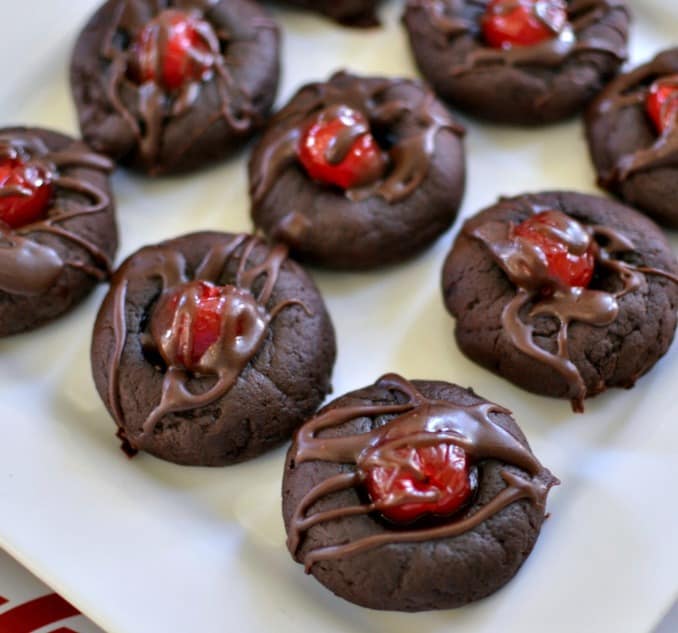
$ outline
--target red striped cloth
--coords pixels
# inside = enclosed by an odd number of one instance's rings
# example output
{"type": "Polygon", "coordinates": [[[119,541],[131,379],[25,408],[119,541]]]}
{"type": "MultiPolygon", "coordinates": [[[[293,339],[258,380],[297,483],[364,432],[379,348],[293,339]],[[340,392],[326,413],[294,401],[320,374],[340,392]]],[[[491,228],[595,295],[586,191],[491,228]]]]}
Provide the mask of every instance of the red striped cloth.
{"type": "MultiPolygon", "coordinates": [[[[8,610],[0,613],[0,633],[30,633],[48,625],[54,624],[71,617],[79,615],[79,611],[55,593],[50,593],[15,606],[10,605],[8,610]]],[[[72,629],[61,627],[54,633],[75,633],[72,629]]],[[[5,603],[10,602],[0,595],[0,602],[5,603]]]]}
{"type": "Polygon", "coordinates": [[[0,633],[31,633],[38,631],[49,633],[105,633],[91,622],[81,615],[78,609],[62,598],[30,574],[12,559],[0,550],[0,633]]]}

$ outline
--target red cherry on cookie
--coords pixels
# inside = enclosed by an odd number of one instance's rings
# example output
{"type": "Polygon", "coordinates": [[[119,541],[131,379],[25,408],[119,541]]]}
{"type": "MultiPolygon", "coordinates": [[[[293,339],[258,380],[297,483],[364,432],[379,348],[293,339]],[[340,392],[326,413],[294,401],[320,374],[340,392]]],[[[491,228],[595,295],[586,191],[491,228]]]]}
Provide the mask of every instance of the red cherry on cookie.
{"type": "Polygon", "coordinates": [[[306,128],[299,142],[298,153],[299,160],[311,178],[322,183],[337,186],[345,190],[372,183],[379,179],[385,171],[386,161],[383,152],[369,131],[369,124],[361,112],[342,106],[334,110],[331,117],[320,116],[306,128]],[[339,156],[333,156],[336,151],[339,156]]]}
{"type": "Polygon", "coordinates": [[[27,164],[18,158],[7,157],[0,160],[0,221],[15,229],[22,227],[43,219],[48,209],[53,190],[53,185],[48,172],[43,168],[37,165],[27,164]]]}
{"type": "Polygon", "coordinates": [[[406,447],[395,449],[394,453],[398,460],[411,464],[412,468],[405,468],[401,466],[370,465],[365,469],[364,479],[370,499],[375,503],[380,505],[379,512],[391,521],[398,523],[409,523],[427,515],[443,516],[452,514],[465,505],[473,493],[474,488],[470,475],[470,463],[465,451],[457,446],[449,444],[436,444],[438,445],[415,448],[406,447]],[[399,503],[404,497],[413,494],[426,494],[432,500],[418,500],[399,503]]]}
{"type": "Polygon", "coordinates": [[[233,306],[239,302],[249,305],[252,300],[250,293],[234,286],[217,286],[209,282],[201,281],[193,281],[175,287],[161,297],[152,316],[151,332],[158,343],[159,350],[168,364],[192,370],[199,370],[205,354],[218,340],[235,341],[249,332],[249,313],[245,310],[233,310],[233,306]]]}
{"type": "Polygon", "coordinates": [[[515,227],[513,231],[514,236],[527,240],[536,246],[544,255],[548,263],[548,271],[550,275],[564,285],[571,287],[587,287],[591,281],[594,273],[595,259],[593,252],[593,241],[585,235],[581,226],[574,220],[559,212],[553,211],[545,211],[534,215],[515,227]],[[578,249],[567,243],[568,232],[575,236],[580,245],[578,249]]]}
{"type": "Polygon", "coordinates": [[[133,46],[133,73],[138,82],[156,81],[169,91],[178,91],[186,82],[206,79],[211,71],[215,60],[215,50],[218,50],[218,42],[212,28],[207,22],[183,11],[172,9],[168,9],[163,11],[142,29],[133,46]]]}
{"type": "Polygon", "coordinates": [[[509,48],[513,46],[531,46],[555,37],[563,30],[568,20],[566,3],[562,0],[491,0],[481,20],[481,24],[484,38],[488,45],[495,48],[509,48]]]}
{"type": "Polygon", "coordinates": [[[652,84],[647,95],[646,104],[647,111],[655,126],[658,132],[662,134],[670,127],[675,126],[678,121],[678,76],[672,76],[657,81],[652,84]]]}

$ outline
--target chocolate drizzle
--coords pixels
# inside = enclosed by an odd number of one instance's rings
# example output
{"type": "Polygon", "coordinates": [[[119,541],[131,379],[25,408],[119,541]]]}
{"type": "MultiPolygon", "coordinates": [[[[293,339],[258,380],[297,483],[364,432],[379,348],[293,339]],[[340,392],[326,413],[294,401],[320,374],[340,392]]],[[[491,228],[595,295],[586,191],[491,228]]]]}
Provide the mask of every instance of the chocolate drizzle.
{"type": "MultiPolygon", "coordinates": [[[[110,62],[107,71],[107,95],[116,112],[125,120],[137,140],[139,156],[144,167],[151,173],[158,173],[159,169],[156,164],[161,149],[164,126],[169,119],[180,117],[189,111],[205,85],[215,83],[220,104],[218,111],[206,120],[204,125],[187,138],[185,143],[176,153],[177,158],[183,155],[201,135],[222,118],[233,131],[245,134],[259,119],[251,97],[236,82],[228,68],[233,64],[222,50],[227,50],[230,43],[244,37],[223,29],[213,28],[208,19],[210,10],[219,0],[157,0],[140,3],[133,0],[119,0],[101,49],[101,56],[110,62]],[[119,33],[123,32],[128,40],[133,42],[141,30],[148,25],[153,30],[156,46],[161,47],[168,37],[171,24],[166,11],[170,6],[198,19],[195,24],[202,41],[209,52],[194,51],[209,68],[199,80],[189,80],[175,93],[166,91],[159,80],[161,73],[156,69],[155,78],[139,84],[130,79],[130,71],[135,68],[134,47],[122,48],[119,33]],[[132,94],[135,98],[135,107],[128,107],[123,96],[132,94]]],[[[277,28],[271,20],[258,19],[254,28],[277,28]]],[[[156,64],[161,64],[161,55],[156,55],[156,64]]]]}
{"type": "Polygon", "coordinates": [[[451,517],[440,525],[399,530],[394,529],[347,543],[312,549],[303,555],[303,562],[308,573],[316,562],[345,558],[386,544],[420,542],[453,537],[470,531],[517,500],[527,499],[544,513],[548,490],[559,482],[539,462],[528,447],[492,420],[492,414],[510,414],[507,410],[488,402],[471,405],[460,405],[447,401],[428,399],[413,384],[395,373],[379,378],[375,387],[404,395],[408,399],[405,403],[373,404],[328,408],[299,429],[291,455],[292,467],[315,460],[356,466],[350,471],[336,475],[314,486],[300,502],[289,522],[287,544],[292,555],[296,557],[305,533],[314,526],[336,519],[379,512],[386,504],[397,505],[420,500],[415,492],[398,491],[380,503],[370,502],[352,506],[314,512],[311,507],[329,494],[363,485],[361,473],[368,464],[409,471],[415,477],[423,476],[414,462],[403,457],[402,447],[414,448],[445,444],[458,446],[477,462],[494,459],[525,471],[519,475],[506,469],[500,472],[507,487],[481,508],[466,510],[463,515],[451,517]],[[369,432],[349,436],[327,437],[321,433],[362,417],[395,416],[369,432]]]}
{"type": "Polygon", "coordinates": [[[284,309],[297,304],[310,315],[309,309],[299,300],[288,300],[268,308],[281,268],[287,256],[287,249],[282,244],[271,248],[261,263],[247,267],[255,246],[261,244],[257,238],[239,235],[213,247],[207,252],[190,278],[218,283],[226,266],[233,260],[239,263],[234,283],[224,286],[225,306],[218,339],[206,350],[193,372],[171,362],[176,358],[177,332],[179,324],[193,321],[198,308],[195,282],[190,281],[184,256],[178,251],[163,245],[147,248],[132,258],[116,272],[112,281],[114,346],[108,369],[108,401],[111,412],[119,427],[124,451],[131,454],[144,447],[145,442],[155,431],[164,416],[207,406],[222,397],[231,389],[239,375],[260,349],[266,338],[269,326],[284,309]],[[138,280],[158,279],[163,290],[150,315],[148,331],[142,335],[142,343],[146,351],[155,351],[166,362],[157,370],[164,372],[160,401],[148,415],[138,435],[131,437],[123,432],[124,412],[120,399],[119,372],[128,334],[125,308],[130,285],[138,280]],[[174,320],[169,321],[158,308],[166,297],[178,289],[180,293],[179,304],[174,320]],[[189,388],[189,379],[199,375],[214,383],[203,391],[194,393],[189,388]],[[263,278],[260,290],[255,295],[254,284],[263,278]]]}
{"type": "Polygon", "coordinates": [[[517,289],[515,296],[504,308],[501,319],[503,328],[514,346],[527,355],[553,368],[563,376],[569,384],[573,411],[583,412],[583,401],[587,395],[587,387],[578,368],[570,358],[568,346],[568,329],[571,322],[576,321],[599,327],[611,324],[618,316],[620,298],[643,287],[646,274],[658,275],[678,284],[678,276],[657,269],[629,264],[617,257],[634,250],[634,245],[627,237],[612,228],[595,225],[585,226],[560,211],[532,206],[532,213],[549,212],[551,226],[542,225],[543,231],[549,231],[574,254],[592,250],[598,270],[605,269],[617,275],[622,283],[621,290],[610,292],[566,285],[550,274],[544,254],[538,244],[515,234],[513,224],[495,220],[470,228],[468,224],[463,229],[464,234],[482,243],[490,252],[493,258],[517,289]],[[550,317],[558,321],[557,350],[553,354],[536,343],[531,320],[540,316],[550,317]]]}
{"type": "MultiPolygon", "coordinates": [[[[390,164],[384,176],[372,183],[347,190],[344,194],[351,200],[359,201],[377,195],[393,205],[411,195],[426,177],[435,149],[435,140],[439,131],[447,129],[461,136],[465,131],[433,105],[436,98],[428,89],[415,101],[389,97],[389,91],[412,82],[405,80],[381,79],[363,79],[340,71],[327,82],[307,85],[274,117],[262,142],[252,158],[250,191],[255,204],[261,202],[285,170],[297,161],[299,143],[303,132],[319,116],[328,116],[344,105],[358,111],[368,120],[371,129],[385,131],[395,137],[388,151],[390,164]],[[414,130],[400,136],[393,131],[404,118],[414,122],[414,130]]],[[[329,162],[340,162],[356,138],[367,131],[362,124],[358,124],[336,141],[328,156],[329,162]]]]}
{"type": "MultiPolygon", "coordinates": [[[[64,228],[62,223],[77,217],[105,211],[112,204],[108,193],[103,189],[78,177],[66,175],[62,172],[77,168],[109,172],[113,170],[113,163],[108,159],[77,145],[61,151],[51,151],[42,139],[28,131],[0,131],[0,160],[18,160],[41,171],[56,189],[52,202],[43,219],[14,229],[0,221],[0,291],[21,295],[41,295],[50,289],[65,267],[79,269],[98,280],[106,279],[110,274],[112,262],[105,252],[89,240],[64,228]],[[41,233],[52,234],[69,241],[86,251],[94,261],[95,265],[82,260],[63,260],[53,247],[34,241],[33,236],[41,233]],[[76,204],[70,201],[68,210],[59,209],[60,195],[66,191],[84,197],[86,202],[76,204]]],[[[31,196],[32,192],[19,186],[0,188],[0,197],[19,196],[31,196]]]]}
{"type": "MultiPolygon", "coordinates": [[[[360,121],[354,121],[352,125],[341,128],[338,134],[329,142],[325,153],[325,157],[328,163],[335,165],[339,164],[345,159],[354,143],[363,135],[370,132],[369,127],[366,122],[360,121]]],[[[346,106],[340,105],[335,105],[327,108],[321,112],[317,119],[317,123],[330,122],[337,118],[341,118],[346,110],[346,106]]]]}
{"type": "MultiPolygon", "coordinates": [[[[627,57],[626,45],[616,46],[600,38],[584,35],[585,30],[612,10],[628,11],[625,4],[619,0],[570,0],[567,4],[568,22],[559,29],[551,28],[559,26],[548,22],[546,14],[539,16],[550,29],[559,31],[556,36],[533,46],[515,46],[503,49],[495,49],[484,46],[476,47],[469,51],[464,61],[450,69],[450,75],[461,76],[470,72],[479,67],[491,65],[528,66],[554,68],[560,66],[572,56],[587,52],[606,53],[623,62],[627,57]]],[[[479,21],[465,16],[458,3],[452,3],[448,0],[412,0],[408,6],[424,11],[433,27],[447,37],[452,38],[468,35],[482,41],[479,21]]],[[[484,0],[474,0],[466,2],[483,12],[489,2],[484,0]]]]}
{"type": "MultiPolygon", "coordinates": [[[[664,53],[657,56],[650,62],[624,75],[620,76],[610,83],[592,106],[589,117],[602,117],[609,116],[625,108],[640,108],[644,110],[650,86],[655,80],[661,79],[678,84],[678,66],[675,55],[664,53]]],[[[668,123],[664,130],[649,147],[640,148],[635,152],[622,156],[611,169],[600,174],[599,181],[602,186],[607,187],[621,184],[637,173],[667,167],[678,168],[678,116],[668,123]]]]}

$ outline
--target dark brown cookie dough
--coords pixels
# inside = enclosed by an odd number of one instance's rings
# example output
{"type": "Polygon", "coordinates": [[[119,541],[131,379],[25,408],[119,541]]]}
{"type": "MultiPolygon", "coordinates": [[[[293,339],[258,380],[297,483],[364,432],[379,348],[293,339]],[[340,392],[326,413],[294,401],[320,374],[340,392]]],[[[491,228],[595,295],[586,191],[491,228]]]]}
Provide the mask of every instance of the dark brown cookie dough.
{"type": "Polygon", "coordinates": [[[480,23],[488,2],[464,0],[408,0],[404,17],[415,59],[421,71],[441,97],[474,116],[503,123],[530,125],[551,123],[574,115],[597,94],[615,73],[625,58],[630,14],[623,1],[617,0],[568,0],[567,9],[570,26],[559,39],[554,39],[532,46],[516,46],[507,50],[491,48],[484,44],[480,23]]]}
{"type": "Polygon", "coordinates": [[[420,83],[412,80],[360,77],[342,72],[335,74],[327,83],[315,83],[304,86],[274,118],[254,150],[249,166],[252,214],[255,225],[269,237],[286,242],[297,256],[307,261],[335,268],[364,269],[400,261],[422,250],[453,223],[463,195],[465,175],[463,131],[440,102],[420,83]],[[313,180],[299,161],[299,143],[304,131],[315,117],[339,106],[347,106],[364,116],[377,143],[388,156],[386,170],[382,177],[361,188],[345,190],[313,180]]]}
{"type": "MultiPolygon", "coordinates": [[[[375,385],[341,396],[300,428],[288,453],[283,483],[283,513],[291,554],[319,581],[342,598],[369,608],[408,611],[454,608],[482,598],[499,589],[514,576],[535,545],[545,514],[546,495],[557,479],[539,463],[509,412],[456,385],[434,381],[408,381],[394,374],[382,377],[375,385]],[[461,449],[473,457],[474,496],[455,514],[398,526],[386,520],[369,505],[374,502],[365,490],[366,473],[370,465],[394,467],[395,477],[414,477],[421,464],[411,461],[414,451],[444,445],[461,449]]],[[[407,497],[397,490],[382,509],[407,503],[407,497]]],[[[437,474],[428,472],[425,483],[435,480],[437,474]]]]}
{"type": "Polygon", "coordinates": [[[377,26],[379,23],[376,13],[377,6],[380,0],[280,0],[283,2],[301,7],[321,13],[346,26],[361,27],[368,27],[377,26]]]}
{"type": "Polygon", "coordinates": [[[182,464],[218,466],[248,459],[284,441],[305,418],[313,413],[329,391],[335,352],[334,329],[317,288],[299,265],[287,258],[284,246],[270,248],[250,236],[204,232],[193,234],[141,249],[127,259],[114,276],[111,290],[102,304],[94,330],[92,345],[92,367],[97,390],[117,423],[127,452],[143,450],[167,460],[182,464]],[[197,279],[227,287],[225,310],[219,322],[220,335],[200,359],[200,367],[187,369],[173,359],[185,349],[187,330],[196,341],[200,317],[191,311],[191,295],[197,279]],[[182,291],[183,316],[167,321],[159,307],[177,290],[182,291]]]}
{"type": "Polygon", "coordinates": [[[122,163],[154,175],[189,170],[218,160],[239,147],[262,125],[274,101],[279,77],[279,29],[259,5],[249,0],[109,0],[95,13],[78,38],[71,64],[71,84],[83,136],[93,148],[122,163]],[[144,80],[134,76],[138,58],[134,50],[142,31],[152,21],[158,48],[167,40],[172,11],[181,11],[200,21],[200,49],[195,54],[205,60],[205,74],[184,82],[180,88],[169,89],[161,83],[163,58],[156,50],[153,59],[156,78],[144,80]]]}
{"type": "Polygon", "coordinates": [[[0,185],[0,205],[31,198],[32,192],[10,178],[6,181],[9,165],[21,165],[33,171],[32,181],[50,183],[51,190],[45,196],[44,212],[27,223],[13,227],[3,222],[0,212],[0,337],[30,330],[65,313],[82,300],[97,284],[109,276],[113,257],[117,249],[117,231],[108,176],[114,165],[105,157],[95,154],[83,143],[60,133],[38,128],[17,127],[0,129],[0,163],[4,185],[0,185]],[[36,169],[42,180],[35,180],[36,169]]]}
{"type": "Polygon", "coordinates": [[[589,147],[600,185],[667,226],[678,227],[678,120],[661,134],[654,128],[645,105],[649,89],[654,81],[678,76],[678,47],[661,53],[648,63],[619,77],[609,84],[588,110],[586,124],[589,147]]]}
{"type": "Polygon", "coordinates": [[[468,357],[523,388],[542,395],[572,399],[575,410],[583,410],[582,400],[613,387],[630,388],[667,351],[675,332],[678,301],[678,264],[661,230],[648,219],[635,211],[605,198],[566,192],[550,192],[504,199],[467,221],[444,265],[442,281],[444,299],[449,312],[457,319],[455,332],[458,345],[468,357]],[[575,245],[582,236],[596,252],[593,280],[581,292],[543,283],[539,262],[526,243],[510,236],[522,221],[544,211],[562,212],[577,222],[559,231],[575,245]],[[563,348],[558,351],[559,336],[563,348]]]}

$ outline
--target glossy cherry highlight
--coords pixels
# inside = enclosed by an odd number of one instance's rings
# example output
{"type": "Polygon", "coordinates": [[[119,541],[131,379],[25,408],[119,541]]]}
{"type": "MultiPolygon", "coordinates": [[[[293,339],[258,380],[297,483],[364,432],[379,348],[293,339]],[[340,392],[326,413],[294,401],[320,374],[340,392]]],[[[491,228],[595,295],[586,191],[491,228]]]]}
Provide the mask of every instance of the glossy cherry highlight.
{"type": "Polygon", "coordinates": [[[0,159],[0,221],[15,229],[22,227],[43,219],[47,213],[53,192],[53,184],[49,173],[41,166],[25,162],[16,157],[8,157],[0,159]]]}
{"type": "Polygon", "coordinates": [[[318,116],[305,130],[301,137],[298,148],[299,160],[310,177],[314,180],[346,190],[373,183],[382,176],[386,168],[386,159],[381,149],[369,130],[369,125],[365,117],[358,111],[343,106],[334,110],[331,116],[318,116]]]}
{"type": "Polygon", "coordinates": [[[370,498],[379,508],[380,513],[389,520],[396,523],[409,523],[426,516],[445,516],[455,513],[468,502],[474,491],[474,485],[470,470],[471,466],[467,455],[464,450],[455,445],[443,443],[437,445],[414,448],[406,447],[395,449],[394,454],[402,464],[408,464],[408,468],[401,465],[370,465],[362,475],[370,498]]]}
{"type": "Polygon", "coordinates": [[[249,328],[248,313],[242,310],[232,310],[236,302],[251,302],[251,296],[247,291],[231,286],[217,286],[207,281],[193,281],[177,286],[162,296],[154,310],[152,327],[152,331],[158,333],[159,349],[167,364],[198,372],[205,364],[204,357],[213,345],[221,339],[237,342],[238,338],[247,333],[249,328]]]}
{"type": "Polygon", "coordinates": [[[648,92],[646,103],[646,109],[657,131],[661,134],[665,133],[669,128],[675,127],[678,122],[678,75],[658,80],[652,84],[648,92]]]}
{"type": "Polygon", "coordinates": [[[527,240],[539,249],[543,254],[547,262],[549,275],[558,282],[570,287],[587,287],[592,280],[595,266],[594,243],[589,239],[585,249],[576,249],[569,245],[564,237],[567,230],[561,223],[562,214],[557,212],[545,211],[536,214],[513,228],[514,236],[527,240]]]}
{"type": "Polygon", "coordinates": [[[211,26],[203,20],[189,13],[173,9],[167,9],[162,12],[142,29],[132,47],[132,76],[140,83],[154,81],[169,91],[178,91],[188,82],[206,80],[211,73],[215,62],[215,53],[218,49],[218,41],[211,26]]]}
{"type": "Polygon", "coordinates": [[[484,40],[490,46],[496,48],[510,48],[514,46],[532,46],[557,36],[562,32],[566,25],[568,20],[566,3],[562,0],[491,0],[481,20],[481,24],[484,40]]]}

